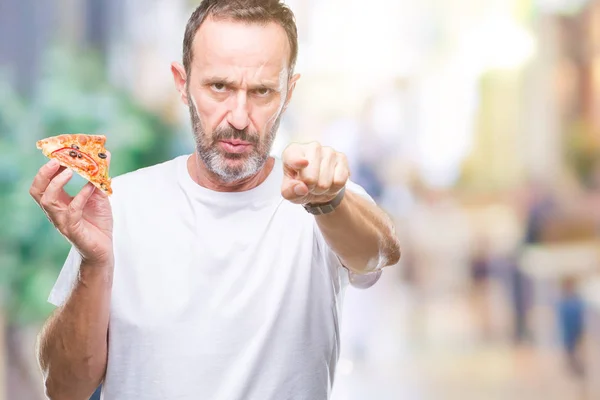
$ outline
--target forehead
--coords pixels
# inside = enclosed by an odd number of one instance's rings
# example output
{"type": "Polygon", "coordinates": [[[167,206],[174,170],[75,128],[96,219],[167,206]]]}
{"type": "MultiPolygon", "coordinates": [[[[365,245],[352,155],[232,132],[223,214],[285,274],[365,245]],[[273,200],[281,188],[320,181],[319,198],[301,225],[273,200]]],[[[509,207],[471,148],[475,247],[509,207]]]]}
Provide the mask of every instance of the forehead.
{"type": "Polygon", "coordinates": [[[202,75],[220,75],[227,74],[229,78],[235,79],[235,75],[242,73],[264,76],[269,75],[278,76],[288,65],[291,51],[285,30],[275,22],[264,24],[239,22],[230,20],[216,20],[209,17],[201,26],[196,34],[193,46],[194,58],[192,62],[192,69],[202,75]]]}

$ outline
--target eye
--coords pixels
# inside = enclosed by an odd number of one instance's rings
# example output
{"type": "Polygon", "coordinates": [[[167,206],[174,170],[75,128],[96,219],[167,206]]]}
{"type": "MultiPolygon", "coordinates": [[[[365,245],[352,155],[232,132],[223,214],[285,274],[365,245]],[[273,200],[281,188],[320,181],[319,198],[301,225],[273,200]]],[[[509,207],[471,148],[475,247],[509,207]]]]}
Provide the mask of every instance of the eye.
{"type": "Polygon", "coordinates": [[[226,85],[222,83],[214,83],[210,86],[213,91],[221,93],[226,91],[226,85]]]}
{"type": "Polygon", "coordinates": [[[271,89],[265,88],[259,88],[254,90],[254,93],[259,96],[263,97],[267,96],[271,93],[271,89]]]}

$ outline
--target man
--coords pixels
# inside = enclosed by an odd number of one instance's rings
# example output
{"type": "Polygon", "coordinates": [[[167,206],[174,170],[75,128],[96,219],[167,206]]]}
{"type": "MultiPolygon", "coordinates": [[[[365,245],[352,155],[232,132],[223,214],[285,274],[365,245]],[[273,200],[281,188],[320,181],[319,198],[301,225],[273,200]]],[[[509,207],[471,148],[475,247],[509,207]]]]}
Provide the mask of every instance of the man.
{"type": "Polygon", "coordinates": [[[399,261],[399,247],[391,222],[361,189],[348,180],[350,174],[344,155],[315,143],[290,145],[279,160],[268,156],[281,117],[288,104],[299,76],[293,74],[297,53],[297,34],[292,12],[277,0],[205,0],[192,15],[185,32],[183,66],[175,62],[171,67],[182,101],[189,107],[196,143],[196,153],[121,176],[113,181],[114,194],[110,199],[88,184],[72,199],[62,189],[72,174],[51,161],[39,170],[30,192],[60,232],[74,245],[48,301],[58,306],[39,336],[39,358],[49,399],[86,400],[102,382],[104,400],[202,399],[239,400],[328,399],[339,352],[339,320],[343,290],[349,280],[368,287],[380,274],[380,269],[399,261]]]}

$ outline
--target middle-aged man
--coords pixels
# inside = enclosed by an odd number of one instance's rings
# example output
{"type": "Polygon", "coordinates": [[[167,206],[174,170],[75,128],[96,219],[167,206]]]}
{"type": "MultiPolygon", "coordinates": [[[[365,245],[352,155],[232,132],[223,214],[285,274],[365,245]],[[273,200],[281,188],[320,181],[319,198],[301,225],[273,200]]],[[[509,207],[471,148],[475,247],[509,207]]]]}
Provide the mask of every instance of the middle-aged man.
{"type": "Polygon", "coordinates": [[[73,174],[52,160],[38,171],[30,192],[72,248],[48,301],[58,306],[39,336],[39,359],[49,399],[86,400],[102,382],[104,400],[320,400],[329,398],[339,352],[339,320],[344,289],[349,282],[366,288],[378,279],[383,267],[395,264],[401,255],[392,223],[361,188],[348,180],[350,172],[344,155],[317,143],[289,145],[280,159],[269,155],[282,114],[289,103],[299,76],[293,73],[298,50],[296,28],[292,12],[278,0],[204,0],[192,15],[185,31],[183,63],[171,65],[176,87],[184,104],[189,107],[196,146],[195,153],[117,177],[113,183],[114,194],[110,199],[88,183],[74,198],[62,189],[73,174]]]}

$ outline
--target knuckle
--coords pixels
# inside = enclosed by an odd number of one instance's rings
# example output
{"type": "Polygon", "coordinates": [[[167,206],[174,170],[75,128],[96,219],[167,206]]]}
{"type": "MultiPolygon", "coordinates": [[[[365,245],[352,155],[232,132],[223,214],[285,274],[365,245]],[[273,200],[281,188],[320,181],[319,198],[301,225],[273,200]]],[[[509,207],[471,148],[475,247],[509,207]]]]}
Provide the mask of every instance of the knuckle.
{"type": "Polygon", "coordinates": [[[344,185],[345,181],[340,178],[336,178],[338,179],[334,179],[332,183],[332,187],[337,189],[344,185]]]}
{"type": "Polygon", "coordinates": [[[331,188],[331,186],[327,184],[318,184],[316,187],[316,191],[320,193],[324,193],[328,192],[331,188]]]}
{"type": "Polygon", "coordinates": [[[45,208],[57,208],[59,205],[58,199],[50,198],[47,196],[43,196],[41,199],[40,204],[45,208]]]}
{"type": "Polygon", "coordinates": [[[74,214],[77,212],[78,212],[78,206],[76,202],[75,201],[71,201],[71,203],[67,206],[67,210],[69,214],[69,215],[74,214]]]}
{"type": "Polygon", "coordinates": [[[326,180],[321,179],[316,183],[316,187],[319,189],[326,190],[330,188],[331,186],[331,182],[326,180]]]}
{"type": "Polygon", "coordinates": [[[312,176],[308,176],[304,178],[304,183],[310,186],[314,186],[317,184],[317,180],[316,177],[312,176]]]}
{"type": "Polygon", "coordinates": [[[321,149],[321,154],[326,157],[330,157],[334,155],[335,153],[334,149],[328,146],[323,146],[321,149]]]}
{"type": "Polygon", "coordinates": [[[340,180],[335,180],[332,186],[337,190],[339,190],[347,183],[347,179],[338,179],[340,180]]]}
{"type": "Polygon", "coordinates": [[[45,195],[41,197],[40,202],[41,206],[45,208],[49,207],[50,205],[50,201],[47,196],[46,197],[45,195]]]}

